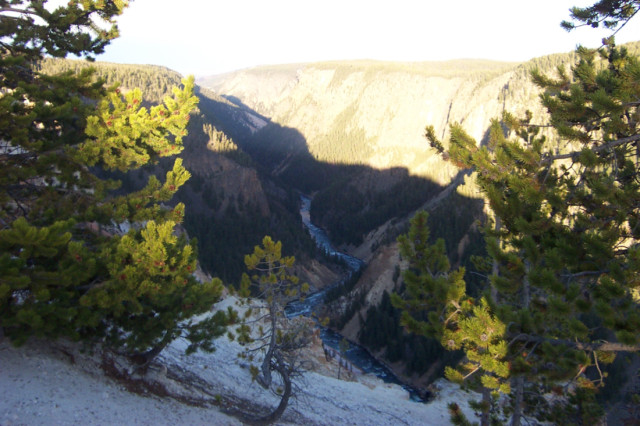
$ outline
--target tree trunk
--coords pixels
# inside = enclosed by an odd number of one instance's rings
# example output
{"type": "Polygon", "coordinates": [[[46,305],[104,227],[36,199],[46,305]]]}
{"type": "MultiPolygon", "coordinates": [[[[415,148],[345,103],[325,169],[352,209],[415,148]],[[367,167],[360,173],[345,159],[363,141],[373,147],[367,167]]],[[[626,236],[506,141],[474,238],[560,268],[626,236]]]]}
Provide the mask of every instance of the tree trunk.
{"type": "Polygon", "coordinates": [[[271,334],[270,339],[269,346],[261,367],[261,376],[258,376],[258,383],[266,389],[271,385],[272,379],[271,375],[272,363],[272,359],[275,354],[274,352],[276,344],[276,322],[277,320],[275,307],[271,305],[269,307],[271,323],[271,334]]]}
{"type": "MultiPolygon", "coordinates": [[[[522,376],[516,376],[513,381],[513,386],[515,390],[515,394],[514,413],[513,411],[511,426],[519,426],[521,422],[522,414],[524,406],[524,390],[525,378],[522,376]]],[[[529,308],[531,296],[530,291],[530,284],[529,275],[531,268],[531,264],[529,260],[525,260],[524,263],[525,271],[525,275],[523,279],[522,288],[521,300],[524,310],[529,308]]]]}
{"type": "Polygon", "coordinates": [[[513,384],[515,391],[515,397],[514,410],[511,421],[511,426],[520,426],[521,422],[523,406],[524,392],[524,377],[519,376],[514,379],[513,384]]]}
{"type": "Polygon", "coordinates": [[[270,424],[279,420],[288,406],[288,402],[292,393],[292,385],[287,368],[279,353],[275,352],[273,355],[276,361],[273,365],[273,369],[277,371],[282,377],[284,386],[283,393],[279,404],[273,412],[266,416],[258,419],[258,422],[264,424],[270,424]]]}
{"type": "Polygon", "coordinates": [[[158,344],[147,351],[142,353],[138,353],[128,354],[127,357],[135,364],[140,366],[144,368],[150,364],[153,360],[173,339],[173,333],[167,332],[163,338],[158,344]]]}
{"type": "MultiPolygon", "coordinates": [[[[491,297],[496,305],[498,302],[498,298],[499,296],[497,288],[495,286],[491,285],[490,291],[491,297]]],[[[492,271],[492,275],[499,275],[499,265],[497,260],[493,258],[492,271]]],[[[494,229],[497,233],[501,228],[501,218],[496,215],[495,218],[495,222],[494,229]]]]}
{"type": "Polygon", "coordinates": [[[481,422],[481,426],[489,426],[490,424],[491,397],[491,394],[489,389],[483,386],[482,391],[482,402],[483,406],[482,409],[481,422]]]}
{"type": "Polygon", "coordinates": [[[522,292],[522,304],[523,308],[528,310],[530,305],[531,298],[531,294],[529,274],[531,269],[531,264],[529,260],[525,260],[524,263],[525,271],[525,275],[523,279],[522,292]]]}

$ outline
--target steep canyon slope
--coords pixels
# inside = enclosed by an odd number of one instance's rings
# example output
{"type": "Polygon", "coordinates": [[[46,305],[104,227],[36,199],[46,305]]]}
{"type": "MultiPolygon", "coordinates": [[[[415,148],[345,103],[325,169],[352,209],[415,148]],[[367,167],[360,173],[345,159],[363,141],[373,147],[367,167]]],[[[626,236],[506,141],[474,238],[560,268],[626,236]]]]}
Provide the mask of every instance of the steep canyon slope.
{"type": "MultiPolygon", "coordinates": [[[[198,239],[199,261],[205,270],[212,275],[222,278],[225,283],[237,285],[244,266],[243,257],[267,234],[283,241],[287,252],[298,256],[302,278],[315,286],[320,276],[330,280],[334,275],[312,258],[314,249],[311,239],[301,228],[297,208],[297,195],[271,182],[267,176],[258,173],[252,160],[238,148],[232,139],[215,127],[229,121],[235,113],[231,103],[201,88],[196,88],[199,99],[199,110],[192,115],[188,127],[188,134],[184,139],[184,149],[180,155],[192,176],[178,192],[174,202],[181,201],[187,206],[184,225],[190,236],[198,239]],[[222,106],[213,113],[209,107],[213,104],[222,106]]],[[[129,65],[99,62],[89,63],[85,61],[56,59],[49,58],[38,64],[39,70],[51,74],[70,71],[77,72],[90,66],[95,69],[95,74],[109,85],[119,84],[123,93],[137,87],[143,91],[143,105],[148,106],[156,104],[169,94],[172,87],[180,84],[181,75],[164,67],[145,65],[129,65]]],[[[111,177],[121,180],[124,188],[141,188],[152,173],[162,180],[173,162],[172,158],[124,175],[116,174],[111,177]]],[[[251,128],[244,133],[251,134],[251,128]]],[[[256,126],[261,122],[256,118],[256,126]]]]}
{"type": "MultiPolygon", "coordinates": [[[[531,110],[534,122],[543,122],[545,114],[538,101],[539,90],[531,81],[530,72],[534,67],[550,75],[560,65],[570,65],[576,57],[570,53],[547,56],[519,64],[476,60],[462,60],[442,62],[406,63],[366,61],[330,62],[259,67],[201,79],[199,83],[235,105],[235,110],[244,112],[246,126],[251,128],[251,135],[235,139],[243,149],[250,153],[265,172],[304,192],[318,192],[311,210],[312,218],[327,230],[336,243],[368,259],[373,254],[372,245],[377,246],[395,238],[392,232],[374,232],[393,218],[404,218],[439,194],[458,175],[458,170],[428,147],[424,134],[425,125],[433,125],[438,135],[445,138],[452,123],[461,123],[478,142],[483,140],[491,119],[500,117],[505,110],[520,116],[531,110]]],[[[482,215],[482,207],[459,206],[477,219],[482,215]]],[[[466,195],[473,195],[472,188],[467,188],[466,195]]]]}
{"type": "MultiPolygon", "coordinates": [[[[524,63],[506,63],[478,60],[461,60],[441,62],[407,63],[364,61],[343,61],[258,67],[200,79],[199,84],[210,89],[235,107],[233,121],[242,121],[249,131],[235,139],[269,175],[282,178],[285,184],[306,192],[318,192],[312,207],[312,218],[327,230],[336,243],[366,258],[372,254],[371,246],[387,242],[391,238],[378,229],[388,227],[388,220],[405,217],[440,195],[453,179],[464,182],[455,167],[445,161],[427,146],[424,131],[425,125],[433,125],[438,135],[444,139],[452,123],[460,123],[480,144],[492,119],[499,118],[505,110],[521,118],[530,110],[533,123],[544,123],[546,115],[538,99],[540,92],[531,79],[530,73],[534,68],[552,77],[559,66],[569,69],[577,57],[574,52],[536,58],[524,63]]],[[[474,197],[472,185],[464,189],[465,200],[474,197]]],[[[627,44],[629,51],[639,51],[640,42],[627,44]]],[[[547,143],[555,144],[551,134],[547,143]]],[[[478,218],[481,210],[473,213],[478,218]]]]}
{"type": "MultiPolygon", "coordinates": [[[[262,124],[252,129],[252,136],[239,142],[272,176],[279,176],[295,188],[316,193],[312,207],[312,219],[327,229],[333,240],[344,249],[368,262],[368,266],[355,286],[332,303],[328,311],[333,314],[334,325],[355,341],[380,341],[380,335],[366,336],[367,330],[380,329],[382,323],[398,328],[397,317],[385,301],[384,293],[399,289],[398,253],[394,238],[406,228],[406,220],[418,208],[429,209],[433,236],[445,238],[454,265],[469,264],[470,255],[482,253],[483,245],[476,221],[484,217],[484,204],[470,184],[457,186],[469,180],[427,146],[423,131],[426,125],[433,125],[439,137],[445,139],[450,123],[461,123],[470,135],[481,143],[492,119],[507,111],[521,117],[530,110],[534,123],[545,123],[545,114],[538,100],[540,90],[531,82],[530,71],[535,68],[548,75],[553,75],[558,66],[570,67],[577,59],[574,53],[547,56],[519,64],[472,60],[433,63],[392,63],[368,61],[332,62],[259,67],[201,79],[199,83],[222,96],[250,117],[261,117],[262,124]],[[374,319],[379,323],[366,325],[374,319]]],[[[407,353],[408,340],[397,330],[395,335],[370,350],[394,366],[397,373],[420,386],[433,379],[446,361],[431,342],[411,342],[412,349],[407,353]],[[410,352],[429,353],[430,363],[418,365],[419,358],[410,352]]],[[[477,277],[468,276],[468,286],[480,286],[477,277]]],[[[638,52],[639,43],[632,43],[628,49],[638,52]]],[[[551,136],[547,143],[556,143],[551,136]]]]}
{"type": "MultiPolygon", "coordinates": [[[[528,76],[528,69],[542,61],[546,69],[565,56],[552,58],[524,64],[466,60],[437,63],[394,63],[358,61],[260,67],[202,79],[200,84],[255,111],[281,126],[297,130],[305,140],[309,151],[316,160],[330,163],[366,165],[376,169],[405,168],[411,173],[430,178],[440,184],[446,184],[454,173],[427,150],[423,135],[425,125],[433,124],[440,135],[444,135],[450,123],[462,122],[471,135],[481,141],[491,118],[499,117],[504,109],[520,114],[535,105],[538,93],[528,76]]],[[[535,109],[534,115],[541,115],[540,109],[535,109]]]]}

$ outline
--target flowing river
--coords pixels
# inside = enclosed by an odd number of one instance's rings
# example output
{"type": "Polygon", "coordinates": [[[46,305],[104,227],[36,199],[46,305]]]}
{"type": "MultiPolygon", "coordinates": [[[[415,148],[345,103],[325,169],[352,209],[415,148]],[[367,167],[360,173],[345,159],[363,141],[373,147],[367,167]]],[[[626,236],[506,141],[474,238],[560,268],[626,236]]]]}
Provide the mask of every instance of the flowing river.
{"type": "MultiPolygon", "coordinates": [[[[301,196],[302,203],[300,213],[303,221],[317,245],[328,254],[341,259],[349,267],[349,273],[339,281],[307,296],[302,301],[298,300],[289,303],[285,309],[286,317],[293,317],[301,315],[309,315],[318,307],[322,305],[326,292],[330,289],[344,284],[352,275],[364,267],[365,263],[359,259],[338,251],[334,248],[326,232],[312,223],[310,219],[310,211],[311,199],[305,196],[301,196]]],[[[359,368],[364,372],[373,374],[388,383],[399,384],[409,392],[412,400],[418,402],[424,402],[419,391],[404,384],[383,364],[378,361],[363,348],[355,343],[349,341],[349,348],[342,356],[355,366],[359,368]]],[[[324,343],[339,353],[339,343],[344,337],[333,330],[321,326],[321,337],[324,343]]]]}

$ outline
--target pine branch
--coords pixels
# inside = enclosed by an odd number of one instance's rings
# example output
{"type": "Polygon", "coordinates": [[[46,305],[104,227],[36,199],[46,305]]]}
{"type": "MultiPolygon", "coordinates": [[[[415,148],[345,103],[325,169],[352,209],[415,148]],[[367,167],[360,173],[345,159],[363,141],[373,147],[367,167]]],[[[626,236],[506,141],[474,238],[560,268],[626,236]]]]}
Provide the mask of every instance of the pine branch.
{"type": "MultiPolygon", "coordinates": [[[[640,134],[639,134],[619,139],[615,141],[612,141],[603,145],[593,148],[592,151],[597,153],[622,145],[640,140],[640,134]]],[[[575,151],[570,153],[546,157],[542,160],[541,164],[549,164],[559,160],[565,159],[574,158],[580,155],[582,151],[575,151]]]]}
{"type": "Polygon", "coordinates": [[[580,350],[593,351],[616,352],[640,352],[640,344],[636,345],[629,345],[613,342],[587,343],[583,342],[560,339],[547,338],[542,336],[536,336],[525,334],[520,334],[513,339],[516,340],[523,339],[529,342],[542,343],[548,343],[555,346],[560,345],[568,346],[569,347],[580,350]]]}
{"type": "Polygon", "coordinates": [[[625,27],[630,20],[640,11],[640,9],[636,9],[636,11],[621,24],[613,33],[611,37],[614,37],[621,29],[625,27]]]}
{"type": "Polygon", "coordinates": [[[610,272],[609,270],[600,270],[598,271],[584,271],[579,273],[571,274],[566,274],[562,275],[563,277],[568,278],[577,278],[587,276],[597,276],[610,272]]]}
{"type": "MultiPolygon", "coordinates": [[[[10,8],[4,8],[0,9],[0,13],[3,13],[10,12],[28,15],[31,15],[42,18],[40,14],[34,11],[12,8],[8,7],[10,8]]],[[[14,17],[8,16],[4,16],[1,18],[10,18],[17,19],[14,17]]]]}
{"type": "Polygon", "coordinates": [[[270,317],[268,316],[270,315],[266,314],[262,316],[252,320],[245,320],[244,323],[247,324],[253,324],[261,322],[266,318],[270,317]]]}
{"type": "Polygon", "coordinates": [[[476,368],[463,377],[462,380],[465,380],[472,375],[482,368],[482,365],[479,364],[476,368]]]}

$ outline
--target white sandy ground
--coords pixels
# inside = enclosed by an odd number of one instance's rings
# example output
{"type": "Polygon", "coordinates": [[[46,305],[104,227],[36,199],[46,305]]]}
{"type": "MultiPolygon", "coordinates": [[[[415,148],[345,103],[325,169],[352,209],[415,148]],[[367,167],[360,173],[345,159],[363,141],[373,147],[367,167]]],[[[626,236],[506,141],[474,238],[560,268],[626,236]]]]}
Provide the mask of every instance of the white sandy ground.
{"type": "MultiPolygon", "coordinates": [[[[95,362],[91,363],[76,353],[71,358],[34,341],[21,348],[13,348],[5,338],[0,337],[0,425],[223,425],[242,424],[239,420],[223,413],[217,406],[200,407],[187,405],[168,397],[144,396],[128,392],[123,385],[105,376],[95,362]]],[[[476,419],[468,405],[468,400],[477,399],[477,395],[463,392],[457,386],[445,381],[436,382],[439,393],[432,402],[426,404],[409,401],[407,392],[398,386],[387,384],[376,378],[367,375],[357,377],[357,381],[345,381],[308,371],[303,377],[297,379],[298,393],[281,420],[281,424],[362,425],[449,425],[448,403],[456,401],[471,420],[476,419]]],[[[237,407],[247,410],[256,406],[275,406],[278,399],[253,383],[247,368],[237,356],[241,346],[222,337],[217,342],[217,350],[212,354],[198,352],[189,356],[182,355],[187,342],[179,339],[163,351],[158,361],[148,373],[148,377],[161,384],[173,395],[199,399],[235,401],[237,407]],[[193,383],[201,384],[187,389],[178,381],[173,380],[175,371],[193,383]]]]}
{"type": "Polygon", "coordinates": [[[41,350],[30,346],[18,349],[12,348],[5,339],[0,344],[0,426],[17,425],[147,425],[170,424],[176,425],[187,424],[195,425],[208,424],[241,424],[238,421],[215,410],[188,406],[168,398],[145,397],[130,393],[110,379],[105,377],[98,371],[91,374],[55,356],[45,349],[41,350]]]}

